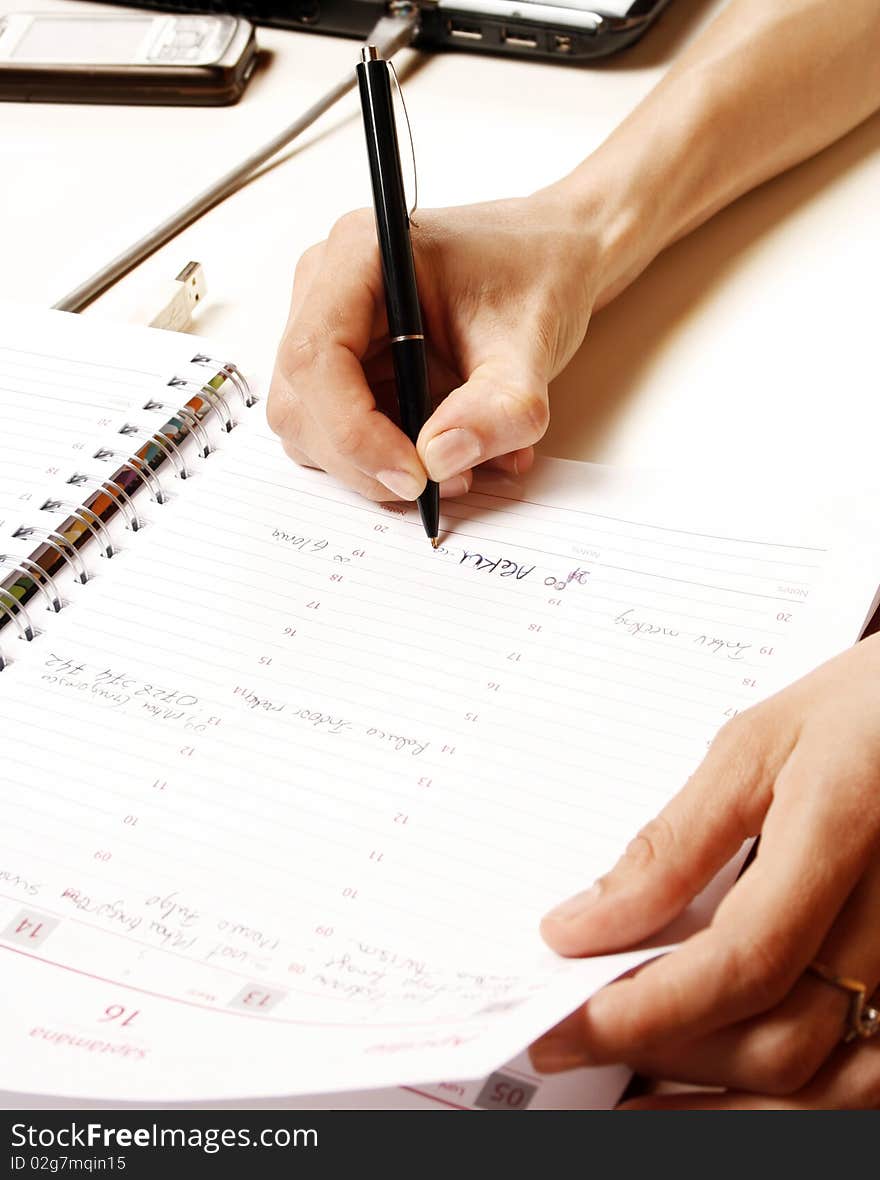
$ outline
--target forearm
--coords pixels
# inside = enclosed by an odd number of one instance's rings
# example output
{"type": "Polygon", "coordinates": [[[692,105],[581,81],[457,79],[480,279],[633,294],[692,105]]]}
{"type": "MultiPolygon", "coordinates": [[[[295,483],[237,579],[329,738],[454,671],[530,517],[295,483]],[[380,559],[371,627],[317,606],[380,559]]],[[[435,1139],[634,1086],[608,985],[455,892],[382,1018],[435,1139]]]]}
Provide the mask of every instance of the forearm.
{"type": "Polygon", "coordinates": [[[781,0],[732,0],[645,99],[594,154],[555,187],[580,215],[601,226],[606,264],[599,279],[599,307],[632,281],[660,251],[749,189],[822,149],[880,108],[880,0],[781,0]]]}

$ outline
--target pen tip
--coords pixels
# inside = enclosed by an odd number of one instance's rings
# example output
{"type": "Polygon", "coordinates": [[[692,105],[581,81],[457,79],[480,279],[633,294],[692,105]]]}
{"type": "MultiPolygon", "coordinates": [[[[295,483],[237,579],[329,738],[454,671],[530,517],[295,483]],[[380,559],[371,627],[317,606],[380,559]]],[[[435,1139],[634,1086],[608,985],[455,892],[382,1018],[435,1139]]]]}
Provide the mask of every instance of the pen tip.
{"type": "Polygon", "coordinates": [[[432,547],[436,550],[439,545],[439,541],[438,537],[432,537],[430,539],[432,547]]]}

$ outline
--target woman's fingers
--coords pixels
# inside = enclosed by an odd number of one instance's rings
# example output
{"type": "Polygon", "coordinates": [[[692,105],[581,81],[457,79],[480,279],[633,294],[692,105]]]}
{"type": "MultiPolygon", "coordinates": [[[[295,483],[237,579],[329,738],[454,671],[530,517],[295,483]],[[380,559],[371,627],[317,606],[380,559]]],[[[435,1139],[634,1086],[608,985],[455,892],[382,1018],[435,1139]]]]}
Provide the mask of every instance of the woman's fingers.
{"type": "Polygon", "coordinates": [[[835,994],[809,975],[804,974],[781,1004],[762,1016],[729,1026],[705,1037],[665,1046],[658,1051],[638,1056],[630,1063],[639,1073],[672,1081],[781,1095],[792,1094],[803,1088],[823,1066],[841,1040],[846,1027],[848,1004],[842,993],[835,994]]]}
{"type": "Polygon", "coordinates": [[[268,416],[270,425],[281,437],[286,449],[304,453],[314,462],[360,492],[375,484],[383,485],[375,493],[413,501],[425,488],[426,476],[414,448],[401,430],[377,406],[356,356],[343,346],[325,346],[321,351],[288,367],[280,378],[287,386],[273,385],[268,416]]]}
{"type": "Polygon", "coordinates": [[[279,351],[268,403],[268,421],[287,447],[302,453],[364,494],[377,498],[383,494],[411,500],[424,490],[427,476],[410,439],[378,408],[360,362],[369,348],[384,299],[376,240],[365,232],[363,216],[353,215],[337,224],[317,259],[307,262],[294,291],[291,317],[279,351]]]}
{"type": "Polygon", "coordinates": [[[485,465],[487,469],[499,471],[512,476],[517,477],[525,475],[535,463],[535,450],[532,445],[506,454],[498,456],[488,461],[485,465]]]}
{"type": "MultiPolygon", "coordinates": [[[[603,949],[616,948],[635,932],[645,933],[699,887],[712,867],[712,845],[732,847],[740,832],[761,831],[760,855],[718,908],[711,927],[627,980],[610,985],[590,1000],[579,1019],[569,1018],[532,1047],[533,1062],[543,1071],[623,1060],[652,1075],[729,1088],[744,1098],[699,1099],[698,1103],[722,1106],[751,1102],[755,1094],[792,1094],[821,1105],[819,1084],[840,1056],[836,1046],[846,1029],[850,997],[807,969],[817,959],[838,975],[861,979],[870,991],[880,979],[880,940],[876,935],[880,890],[880,816],[877,730],[852,686],[866,660],[868,677],[876,673],[874,649],[847,653],[724,729],[703,765],[646,840],[648,854],[626,860],[605,879],[591,907],[575,907],[567,930],[565,914],[544,924],[552,943],[574,953],[603,949]],[[619,913],[623,932],[617,941],[614,928],[619,913]],[[727,818],[712,813],[718,802],[727,818]]],[[[657,1105],[688,1105],[690,1097],[657,1100],[657,1105]]],[[[784,1105],[771,1099],[755,1100],[757,1105],[784,1105]]]]}
{"type": "MultiPolygon", "coordinates": [[[[397,415],[397,389],[394,377],[393,360],[390,349],[386,344],[364,363],[365,373],[379,406],[393,417],[397,415]]],[[[440,405],[450,392],[460,384],[460,379],[445,359],[429,348],[428,361],[430,385],[435,404],[440,405]]],[[[483,466],[516,477],[525,475],[533,465],[535,456],[534,447],[530,445],[489,459],[483,466]]]]}
{"type": "Polygon", "coordinates": [[[431,479],[441,481],[500,456],[527,451],[544,435],[549,421],[547,379],[534,372],[530,357],[516,354],[508,341],[505,352],[488,357],[475,367],[468,380],[449,394],[422,429],[417,444],[418,452],[431,479]]]}
{"type": "Polygon", "coordinates": [[[288,319],[288,327],[296,320],[306,300],[313,280],[320,271],[324,256],[326,243],[320,242],[308,248],[300,258],[296,266],[288,319]]]}
{"type": "MultiPolygon", "coordinates": [[[[326,471],[339,481],[369,499],[380,502],[408,498],[397,495],[383,483],[369,477],[338,453],[331,443],[316,432],[310,437],[308,454],[288,437],[282,437],[282,445],[288,456],[301,465],[313,467],[326,471]]],[[[473,472],[467,471],[440,484],[439,489],[441,498],[455,498],[465,495],[471,488],[473,472]]],[[[394,393],[388,382],[380,382],[374,389],[381,406],[387,396],[394,393]]]]}
{"type": "MultiPolygon", "coordinates": [[[[375,502],[401,501],[404,497],[394,495],[384,484],[370,478],[352,465],[341,460],[332,447],[320,441],[312,445],[311,453],[307,454],[285,440],[282,445],[289,457],[302,466],[311,467],[325,471],[337,480],[362,496],[375,502]]],[[[473,473],[468,471],[439,484],[439,492],[442,499],[453,499],[466,495],[471,488],[473,473]]]]}
{"type": "Polygon", "coordinates": [[[545,939],[559,954],[574,955],[605,953],[631,946],[664,926],[690,902],[736,852],[747,837],[757,833],[770,800],[775,775],[784,762],[793,740],[782,716],[765,706],[765,712],[756,710],[742,715],[719,732],[703,761],[690,780],[653,821],[636,836],[612,870],[585,892],[562,903],[545,917],[540,928],[545,939]]]}
{"type": "Polygon", "coordinates": [[[765,819],[759,856],[719,906],[711,926],[631,979],[610,985],[591,999],[585,1007],[586,1041],[592,1062],[635,1061],[642,1054],[700,1036],[763,1012],[779,1003],[819,951],[835,918],[869,864],[877,844],[876,823],[869,822],[863,799],[874,788],[857,774],[858,760],[850,765],[846,755],[830,761],[825,750],[808,743],[800,743],[776,780],[774,799],[765,819]],[[860,824],[852,822],[855,814],[864,817],[860,824]]]}
{"type": "Polygon", "coordinates": [[[268,420],[291,454],[304,455],[368,495],[389,494],[411,499],[424,487],[427,475],[442,484],[455,478],[459,491],[475,466],[494,461],[497,469],[514,476],[524,474],[533,461],[533,448],[549,423],[547,382],[568,360],[586,333],[597,274],[599,241],[559,196],[540,192],[531,198],[422,213],[413,245],[424,324],[436,360],[441,357],[453,380],[431,385],[435,397],[448,394],[421,431],[417,449],[375,403],[376,381],[388,376],[388,329],[381,267],[372,212],[364,210],[339,219],[325,243],[306,252],[297,269],[288,324],[279,350],[268,405],[268,420]]]}
{"type": "MultiPolygon", "coordinates": [[[[730,1025],[704,1037],[678,1040],[632,1053],[627,1062],[641,1074],[668,1080],[773,1095],[799,1093],[824,1066],[847,1031],[851,1000],[848,993],[807,971],[778,1005],[754,1018],[730,1025]]],[[[880,857],[858,882],[816,956],[836,974],[863,981],[870,995],[880,982],[880,940],[877,936],[876,914],[880,911],[880,857]]],[[[531,1061],[540,1072],[551,1073],[584,1066],[592,1061],[583,1012],[574,1013],[545,1035],[530,1048],[531,1061]]]]}
{"type": "Polygon", "coordinates": [[[733,1090],[717,1092],[685,1092],[644,1096],[621,1104],[619,1110],[874,1110],[880,1109],[880,1036],[868,1041],[840,1046],[807,1085],[797,1092],[783,1096],[744,1090],[733,1090]]]}
{"type": "MultiPolygon", "coordinates": [[[[808,974],[803,974],[782,1002],[770,1011],[696,1039],[665,1044],[658,1049],[635,1054],[628,1063],[641,1074],[673,1081],[776,1095],[795,1094],[808,1084],[831,1056],[848,1028],[849,1000],[845,993],[808,974]]],[[[872,991],[880,975],[873,929],[869,926],[861,929],[859,941],[848,947],[847,962],[872,991]]],[[[578,1056],[569,1028],[564,1053],[567,1068],[585,1064],[588,1050],[578,1056]]],[[[553,1047],[544,1051],[545,1071],[553,1062],[553,1047]]]]}

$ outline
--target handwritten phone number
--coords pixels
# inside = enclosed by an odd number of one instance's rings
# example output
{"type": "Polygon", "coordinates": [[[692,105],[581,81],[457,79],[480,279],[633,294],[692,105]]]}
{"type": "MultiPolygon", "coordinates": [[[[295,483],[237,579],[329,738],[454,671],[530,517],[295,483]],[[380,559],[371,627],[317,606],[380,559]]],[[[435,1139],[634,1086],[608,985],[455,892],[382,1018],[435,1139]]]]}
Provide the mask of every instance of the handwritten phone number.
{"type": "Polygon", "coordinates": [[[64,1155],[51,1157],[46,1155],[11,1155],[10,1160],[10,1172],[14,1173],[28,1170],[55,1173],[68,1171],[89,1173],[101,1171],[125,1171],[126,1161],[124,1156],[71,1157],[64,1155]]]}

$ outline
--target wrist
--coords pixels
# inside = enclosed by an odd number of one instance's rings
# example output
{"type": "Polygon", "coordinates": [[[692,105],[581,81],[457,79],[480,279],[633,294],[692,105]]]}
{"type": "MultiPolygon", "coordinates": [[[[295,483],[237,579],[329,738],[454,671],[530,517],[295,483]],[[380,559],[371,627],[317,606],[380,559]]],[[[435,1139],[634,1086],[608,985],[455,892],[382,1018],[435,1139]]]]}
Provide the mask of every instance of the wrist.
{"type": "Polygon", "coordinates": [[[729,95],[715,93],[707,78],[707,71],[698,66],[673,71],[588,158],[553,186],[596,245],[598,253],[596,308],[601,307],[632,282],[663,249],[692,229],[735,195],[736,180],[728,177],[724,164],[725,138],[718,130],[728,124],[729,95]]]}
{"type": "Polygon", "coordinates": [[[595,258],[595,309],[601,308],[627,287],[678,234],[670,194],[673,185],[646,152],[633,151],[631,146],[607,142],[555,186],[559,199],[565,201],[590,242],[595,258]]]}
{"type": "Polygon", "coordinates": [[[555,206],[558,211],[553,222],[569,227],[572,246],[572,258],[589,276],[592,309],[598,310],[629,284],[649,263],[662,246],[653,247],[653,236],[649,231],[651,210],[644,207],[635,185],[626,185],[622,176],[614,174],[597,155],[589,158],[572,173],[535,195],[555,206]]]}

